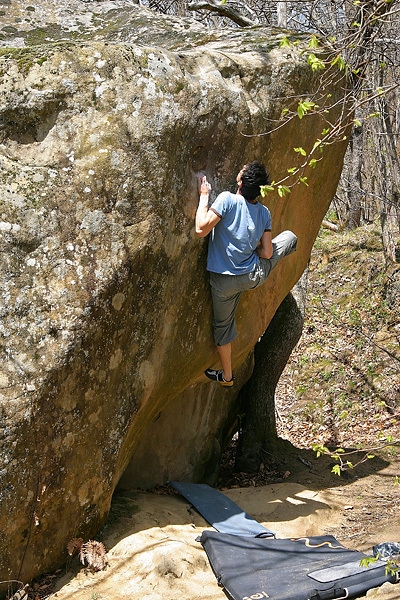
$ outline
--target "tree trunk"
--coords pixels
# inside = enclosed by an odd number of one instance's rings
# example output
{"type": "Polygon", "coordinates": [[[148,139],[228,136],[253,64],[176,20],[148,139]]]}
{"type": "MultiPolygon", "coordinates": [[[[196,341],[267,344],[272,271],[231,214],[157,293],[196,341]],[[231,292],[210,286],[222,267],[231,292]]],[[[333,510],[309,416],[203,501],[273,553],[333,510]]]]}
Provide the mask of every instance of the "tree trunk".
{"type": "Polygon", "coordinates": [[[285,1],[278,1],[277,4],[277,23],[278,27],[285,28],[287,28],[287,2],[285,1]]]}
{"type": "Polygon", "coordinates": [[[303,326],[307,273],[306,271],[295,289],[287,295],[276,312],[269,326],[261,339],[256,345],[254,351],[255,364],[252,376],[242,390],[240,399],[241,411],[244,415],[242,423],[242,429],[239,433],[239,443],[235,467],[237,471],[256,472],[269,455],[274,456],[278,440],[275,413],[275,392],[276,386],[293,349],[300,338],[303,326]]]}
{"type": "MultiPolygon", "coordinates": [[[[386,262],[396,262],[397,258],[397,249],[396,242],[400,228],[399,217],[400,175],[400,164],[389,108],[385,97],[378,97],[378,107],[380,115],[381,129],[383,135],[379,135],[378,142],[380,164],[381,206],[380,216],[382,231],[382,240],[386,262]]],[[[380,69],[380,85],[384,85],[384,70],[380,69]]]]}
{"type": "Polygon", "coordinates": [[[347,214],[347,227],[352,229],[360,226],[361,218],[361,210],[362,188],[361,175],[363,156],[363,130],[362,126],[354,126],[349,146],[350,150],[349,159],[350,159],[348,179],[346,192],[348,205],[347,214]]]}

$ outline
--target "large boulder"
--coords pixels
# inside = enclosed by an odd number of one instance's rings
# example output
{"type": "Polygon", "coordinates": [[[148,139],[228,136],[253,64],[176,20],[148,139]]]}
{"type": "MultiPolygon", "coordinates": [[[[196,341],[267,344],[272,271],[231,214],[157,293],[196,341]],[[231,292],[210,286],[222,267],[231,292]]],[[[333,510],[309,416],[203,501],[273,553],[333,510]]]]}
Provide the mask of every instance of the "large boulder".
{"type": "Polygon", "coordinates": [[[211,306],[205,263],[207,241],[194,236],[194,217],[198,200],[196,174],[204,171],[213,185],[213,194],[234,186],[236,173],[244,161],[257,158],[266,162],[275,181],[299,160],[294,146],[310,150],[328,120],[334,121],[340,113],[341,85],[331,80],[328,114],[292,118],[285,127],[277,127],[283,107],[296,110],[298,99],[313,95],[320,78],[307,64],[307,39],[298,38],[295,47],[279,47],[284,33],[259,27],[210,31],[196,20],[163,17],[125,1],[93,3],[25,2],[10,0],[1,15],[0,154],[1,323],[2,347],[0,379],[1,424],[0,471],[0,580],[28,579],[63,562],[66,544],[75,535],[91,537],[106,519],[113,491],[122,475],[124,484],[147,487],[174,478],[212,481],[225,437],[236,419],[236,393],[251,374],[252,350],[281,302],[303,272],[322,219],[336,189],[346,143],[327,146],[316,169],[307,169],[309,187],[297,184],[286,198],[274,194],[267,198],[273,217],[273,233],[290,227],[299,237],[298,250],[276,269],[264,287],[243,297],[238,313],[239,339],[233,346],[236,387],[225,391],[206,381],[202,371],[218,361],[211,334],[211,306]]]}

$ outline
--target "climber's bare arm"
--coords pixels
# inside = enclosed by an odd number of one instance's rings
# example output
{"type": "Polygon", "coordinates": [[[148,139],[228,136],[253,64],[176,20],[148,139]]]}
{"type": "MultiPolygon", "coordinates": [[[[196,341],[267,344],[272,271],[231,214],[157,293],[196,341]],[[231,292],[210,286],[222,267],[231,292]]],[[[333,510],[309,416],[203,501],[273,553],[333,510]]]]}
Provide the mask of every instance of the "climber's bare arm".
{"type": "Polygon", "coordinates": [[[195,222],[196,226],[196,234],[200,237],[204,237],[208,235],[213,228],[218,223],[221,218],[216,212],[208,208],[209,194],[211,187],[206,178],[206,176],[204,176],[199,183],[199,191],[200,195],[199,202],[196,214],[196,218],[195,222]]]}
{"type": "Polygon", "coordinates": [[[271,231],[265,231],[261,238],[260,243],[256,250],[256,251],[260,258],[270,259],[273,253],[272,240],[272,235],[271,231]]]}

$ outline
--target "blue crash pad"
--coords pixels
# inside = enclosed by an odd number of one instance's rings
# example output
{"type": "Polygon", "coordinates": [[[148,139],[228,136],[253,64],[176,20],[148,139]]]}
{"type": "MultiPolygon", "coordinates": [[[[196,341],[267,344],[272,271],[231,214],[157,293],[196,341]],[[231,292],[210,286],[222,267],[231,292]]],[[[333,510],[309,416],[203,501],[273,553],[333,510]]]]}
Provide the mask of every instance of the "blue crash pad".
{"type": "Polygon", "coordinates": [[[242,510],[236,503],[219,491],[205,484],[197,484],[173,481],[169,484],[192,504],[197,511],[219,532],[235,535],[258,537],[275,537],[274,533],[259,523],[242,510]]]}

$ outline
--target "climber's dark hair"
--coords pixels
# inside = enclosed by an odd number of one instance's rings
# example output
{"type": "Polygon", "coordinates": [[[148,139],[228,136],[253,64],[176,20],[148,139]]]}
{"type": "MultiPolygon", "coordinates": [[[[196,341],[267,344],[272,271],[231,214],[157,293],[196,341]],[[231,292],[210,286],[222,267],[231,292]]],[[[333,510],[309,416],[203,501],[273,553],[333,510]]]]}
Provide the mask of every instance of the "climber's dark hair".
{"type": "Polygon", "coordinates": [[[269,184],[270,182],[266,167],[261,163],[257,161],[253,161],[245,166],[241,178],[242,183],[241,190],[241,194],[248,200],[255,200],[260,194],[260,186],[269,184]]]}

